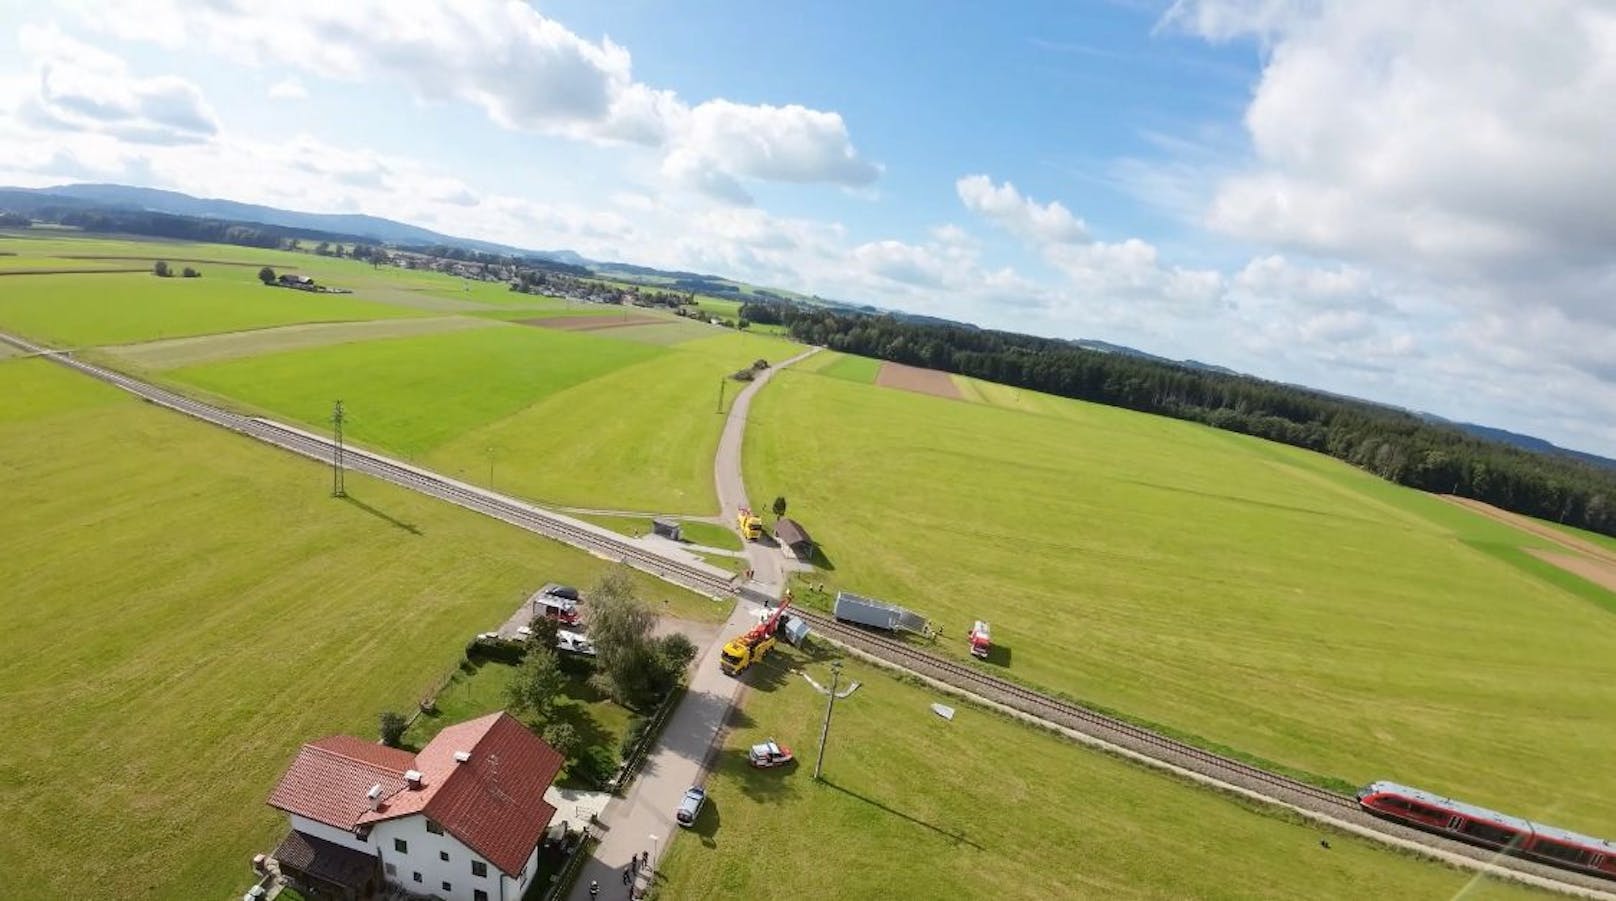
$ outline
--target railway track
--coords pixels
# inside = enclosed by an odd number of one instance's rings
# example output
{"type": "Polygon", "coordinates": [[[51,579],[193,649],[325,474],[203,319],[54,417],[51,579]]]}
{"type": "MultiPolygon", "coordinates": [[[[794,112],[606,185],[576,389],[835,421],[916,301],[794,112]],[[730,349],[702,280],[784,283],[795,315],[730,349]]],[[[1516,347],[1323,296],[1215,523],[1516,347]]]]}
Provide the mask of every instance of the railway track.
{"type": "MultiPolygon", "coordinates": [[[[1535,877],[1535,884],[1590,897],[1611,898],[1609,882],[1513,858],[1500,858],[1481,849],[1366,815],[1353,798],[1210,751],[986,673],[967,663],[942,657],[816,612],[794,608],[793,612],[826,637],[917,674],[926,676],[1039,719],[1280,802],[1320,813],[1369,830],[1535,877]]],[[[774,600],[737,584],[727,573],[656,553],[621,536],[471,485],[351,447],[343,449],[346,468],[479,512],[712,597],[737,597],[765,604],[774,600]]],[[[335,446],[329,439],[274,422],[229,411],[1,332],[0,339],[32,355],[42,356],[166,408],[322,462],[331,461],[335,446]]]]}
{"type": "Polygon", "coordinates": [[[1172,754],[1177,760],[1194,762],[1191,768],[1218,779],[1237,774],[1243,783],[1254,783],[1332,808],[1359,810],[1357,802],[1351,797],[1183,742],[1131,723],[1040,692],[984,672],[968,663],[945,658],[822,614],[794,609],[796,613],[822,633],[891,661],[1004,704],[1028,714],[1136,750],[1172,754]]]}

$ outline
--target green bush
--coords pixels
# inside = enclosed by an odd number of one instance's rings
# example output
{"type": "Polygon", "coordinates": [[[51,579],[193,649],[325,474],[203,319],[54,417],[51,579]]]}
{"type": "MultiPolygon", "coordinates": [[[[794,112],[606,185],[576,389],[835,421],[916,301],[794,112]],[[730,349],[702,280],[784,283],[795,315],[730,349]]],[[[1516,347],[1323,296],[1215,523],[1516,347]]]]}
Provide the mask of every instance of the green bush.
{"type": "Polygon", "coordinates": [[[493,638],[475,638],[466,647],[466,658],[473,660],[479,659],[512,664],[519,664],[525,655],[526,647],[524,643],[493,638]]]}
{"type": "Polygon", "coordinates": [[[608,748],[596,745],[587,748],[571,766],[570,771],[572,775],[603,790],[616,773],[619,761],[608,748]]]}
{"type": "Polygon", "coordinates": [[[643,737],[649,728],[650,722],[648,717],[635,716],[630,719],[620,742],[619,751],[620,757],[627,758],[643,737]]]}

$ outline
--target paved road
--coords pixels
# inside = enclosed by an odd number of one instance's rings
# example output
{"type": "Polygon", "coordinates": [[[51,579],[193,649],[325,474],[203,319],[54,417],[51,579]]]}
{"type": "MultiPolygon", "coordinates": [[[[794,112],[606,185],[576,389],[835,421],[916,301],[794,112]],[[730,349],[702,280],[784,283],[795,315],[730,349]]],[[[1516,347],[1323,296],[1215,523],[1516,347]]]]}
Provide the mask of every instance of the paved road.
{"type": "MultiPolygon", "coordinates": [[[[603,838],[581,871],[570,896],[573,901],[589,901],[589,883],[599,881],[602,899],[621,899],[629,896],[621,877],[631,858],[645,851],[659,857],[678,828],[672,816],[686,789],[705,782],[705,760],[743,683],[722,673],[717,664],[722,641],[754,624],[756,607],[743,602],[737,605],[730,618],[696,662],[686,696],[670,718],[659,741],[645,763],[638,779],[625,797],[611,802],[601,817],[603,838]]],[[[649,873],[645,873],[637,885],[642,889],[649,885],[649,873]]]]}
{"type": "MultiPolygon", "coordinates": [[[[746,493],[742,469],[742,449],[745,429],[752,399],[778,370],[792,365],[818,352],[820,348],[809,349],[762,372],[735,397],[728,415],[714,462],[715,481],[722,514],[726,523],[734,523],[739,507],[750,506],[746,493]]],[[[781,555],[777,547],[771,541],[764,543],[749,542],[746,547],[748,562],[753,571],[757,589],[772,597],[778,597],[784,589],[784,573],[781,555]]]]}

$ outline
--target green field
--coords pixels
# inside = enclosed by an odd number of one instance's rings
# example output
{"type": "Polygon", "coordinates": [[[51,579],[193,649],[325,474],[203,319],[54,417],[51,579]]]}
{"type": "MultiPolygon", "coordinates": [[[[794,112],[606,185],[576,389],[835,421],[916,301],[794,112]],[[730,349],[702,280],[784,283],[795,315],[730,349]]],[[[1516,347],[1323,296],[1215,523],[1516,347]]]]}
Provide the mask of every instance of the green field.
{"type": "Polygon", "coordinates": [[[724,419],[717,406],[721,382],[729,400],[741,386],[724,377],[760,357],[779,361],[795,347],[769,337],[723,334],[664,349],[600,335],[517,326],[310,348],[179,369],[167,373],[176,382],[312,427],[324,428],[333,400],[344,399],[351,439],[470,481],[509,492],[552,503],[678,513],[708,513],[717,507],[711,464],[724,419]]]}
{"type": "MultiPolygon", "coordinates": [[[[661,897],[808,898],[1175,898],[1530,897],[1533,893],[1448,869],[1199,789],[965,705],[949,723],[930,712],[930,702],[959,703],[854,662],[843,673],[862,687],[837,705],[822,785],[811,779],[824,698],[780,662],[805,663],[797,651],[786,651],[755,671],[739,725],[728,737],[708,789],[710,802],[694,828],[678,832],[662,865],[661,897]],[[785,770],[754,770],[745,763],[745,748],[770,736],[796,750],[800,762],[785,770]]],[[[825,660],[807,666],[821,683],[829,681],[825,660]]]]}
{"type": "Polygon", "coordinates": [[[879,373],[881,362],[870,358],[850,355],[838,355],[835,359],[818,370],[819,374],[865,384],[873,384],[879,373]]]}
{"type": "MultiPolygon", "coordinates": [[[[90,885],[116,886],[120,898],[224,898],[245,889],[249,856],[272,848],[286,822],[263,801],[301,742],[338,731],[371,736],[380,709],[407,709],[457,661],[469,636],[500,623],[535,586],[549,580],[589,585],[607,564],[498,522],[351,474],[348,502],[331,499],[324,467],[147,405],[45,361],[12,359],[0,364],[0,576],[7,586],[7,628],[0,633],[0,696],[5,697],[7,734],[0,746],[0,805],[12,822],[0,839],[0,898],[80,897],[90,885]]],[[[714,603],[637,576],[645,598],[721,619],[714,603]]]]}
{"type": "Polygon", "coordinates": [[[356,441],[417,458],[472,429],[516,413],[543,397],[653,356],[655,351],[639,345],[543,329],[509,326],[496,328],[374,341],[286,352],[176,370],[169,374],[176,380],[316,427],[327,421],[333,400],[344,399],[349,416],[348,433],[356,441]]]}
{"type": "Polygon", "coordinates": [[[305,322],[378,319],[414,314],[408,309],[342,296],[267,287],[254,281],[220,279],[207,274],[200,279],[160,278],[144,274],[17,275],[5,277],[0,287],[0,328],[56,345],[71,346],[126,343],[305,322]]]}
{"type": "Polygon", "coordinates": [[[1050,397],[1038,397],[1043,415],[865,386],[821,375],[786,372],[755,401],[744,454],[751,494],[787,494],[835,568],[814,578],[914,607],[944,628],[943,651],[964,656],[963,636],[974,619],[990,620],[998,650],[987,666],[995,671],[1298,770],[1355,783],[1388,777],[1517,814],[1599,834],[1616,833],[1616,814],[1605,787],[1616,783],[1616,719],[1602,713],[1616,705],[1616,617],[1612,610],[1478,546],[1538,546],[1541,541],[1426,495],[1395,486],[1324,457],[1182,422],[1050,397]]]}
{"type": "Polygon", "coordinates": [[[140,369],[157,370],[192,366],[251,356],[361,341],[497,327],[497,321],[467,316],[442,316],[347,322],[309,323],[146,342],[102,348],[118,362],[140,369]]]}

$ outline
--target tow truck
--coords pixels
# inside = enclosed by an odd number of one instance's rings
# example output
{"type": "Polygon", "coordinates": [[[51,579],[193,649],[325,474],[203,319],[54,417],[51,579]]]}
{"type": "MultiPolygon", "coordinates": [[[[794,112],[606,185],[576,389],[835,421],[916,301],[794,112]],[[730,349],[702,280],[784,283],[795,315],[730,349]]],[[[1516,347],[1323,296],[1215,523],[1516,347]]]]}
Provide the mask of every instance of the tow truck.
{"type": "Polygon", "coordinates": [[[749,507],[743,506],[738,509],[737,516],[737,528],[744,540],[757,540],[762,537],[763,529],[761,518],[755,515],[749,507]]]}
{"type": "Polygon", "coordinates": [[[723,647],[720,657],[720,668],[726,675],[738,676],[753,664],[764,658],[777,643],[777,635],[783,614],[790,605],[792,599],[789,591],[769,617],[751,630],[733,638],[723,647]]]}

